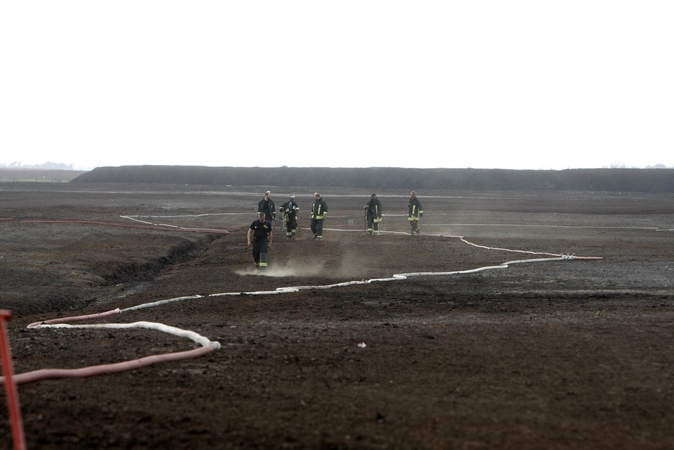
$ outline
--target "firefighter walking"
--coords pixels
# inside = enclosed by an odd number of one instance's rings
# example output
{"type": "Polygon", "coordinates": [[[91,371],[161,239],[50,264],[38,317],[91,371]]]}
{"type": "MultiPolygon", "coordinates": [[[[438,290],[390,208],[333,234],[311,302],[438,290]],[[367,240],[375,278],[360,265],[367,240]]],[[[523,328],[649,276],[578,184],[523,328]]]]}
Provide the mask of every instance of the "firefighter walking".
{"type": "Polygon", "coordinates": [[[314,193],[314,202],[312,206],[311,215],[311,222],[310,226],[311,230],[314,234],[313,239],[317,240],[321,240],[322,238],[323,223],[327,216],[328,210],[327,204],[320,195],[319,193],[314,193]]]}
{"type": "Polygon", "coordinates": [[[284,220],[286,235],[286,239],[294,239],[296,235],[297,227],[297,216],[299,211],[299,207],[295,201],[295,195],[290,195],[289,200],[280,207],[279,210],[283,216],[284,220]]]}
{"type": "Polygon", "coordinates": [[[366,211],[366,217],[367,231],[368,235],[379,235],[379,225],[382,220],[381,216],[382,212],[381,202],[378,199],[375,193],[373,193],[364,208],[366,211]]]}
{"type": "Polygon", "coordinates": [[[252,254],[256,267],[256,271],[262,271],[266,270],[268,263],[268,250],[271,249],[273,238],[272,226],[271,221],[266,220],[266,213],[260,213],[258,219],[251,224],[247,233],[247,241],[248,247],[252,247],[252,254]]]}
{"type": "Polygon", "coordinates": [[[258,219],[263,212],[266,216],[267,220],[271,223],[275,218],[276,213],[274,201],[271,199],[271,195],[270,191],[266,191],[263,198],[258,203],[257,215],[258,219]]]}
{"type": "Polygon", "coordinates": [[[410,194],[410,199],[408,205],[408,219],[410,223],[411,227],[411,235],[418,235],[420,231],[419,228],[419,222],[421,217],[423,217],[423,209],[421,203],[417,197],[416,192],[412,191],[410,194]]]}

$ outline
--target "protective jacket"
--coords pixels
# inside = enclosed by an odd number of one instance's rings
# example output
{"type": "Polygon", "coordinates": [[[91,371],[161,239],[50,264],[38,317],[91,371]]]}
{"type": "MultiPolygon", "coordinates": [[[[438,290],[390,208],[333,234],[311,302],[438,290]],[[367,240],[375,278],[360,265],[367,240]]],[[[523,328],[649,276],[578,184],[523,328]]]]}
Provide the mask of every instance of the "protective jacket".
{"type": "Polygon", "coordinates": [[[366,205],[368,219],[370,219],[374,222],[381,222],[382,218],[381,217],[382,211],[381,202],[377,199],[373,199],[371,198],[366,205]]]}
{"type": "Polygon", "coordinates": [[[257,214],[259,218],[260,213],[264,213],[265,215],[270,221],[275,218],[276,213],[275,210],[275,204],[271,198],[267,199],[263,198],[263,199],[259,201],[258,206],[257,214]]]}
{"type": "Polygon", "coordinates": [[[280,212],[284,213],[284,221],[287,223],[296,220],[298,213],[300,209],[298,205],[293,201],[289,201],[285,203],[280,207],[280,212]]]}
{"type": "Polygon", "coordinates": [[[326,218],[328,211],[327,203],[321,197],[315,201],[312,206],[311,215],[311,220],[322,220],[326,218]]]}
{"type": "Polygon", "coordinates": [[[408,220],[419,220],[419,217],[423,215],[423,211],[421,203],[418,198],[419,197],[410,198],[408,206],[409,211],[408,212],[408,220]]]}

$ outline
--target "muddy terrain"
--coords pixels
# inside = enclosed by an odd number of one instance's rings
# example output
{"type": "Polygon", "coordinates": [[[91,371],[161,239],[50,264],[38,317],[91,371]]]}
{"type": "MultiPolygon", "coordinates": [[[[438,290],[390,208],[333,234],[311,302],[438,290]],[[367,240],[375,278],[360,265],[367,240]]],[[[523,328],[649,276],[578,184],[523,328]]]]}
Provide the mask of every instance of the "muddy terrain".
{"type": "MultiPolygon", "coordinates": [[[[14,312],[9,327],[15,373],[24,374],[41,369],[74,369],[202,348],[188,338],[146,328],[27,328],[31,323],[118,310],[122,313],[84,321],[67,320],[68,325],[151,322],[197,333],[219,349],[192,359],[162,362],[131,370],[80,378],[46,379],[18,385],[28,448],[197,449],[519,449],[674,448],[674,195],[665,193],[522,191],[418,191],[424,210],[420,236],[410,236],[406,212],[409,189],[377,192],[385,210],[381,236],[364,234],[363,207],[371,191],[336,188],[322,193],[330,208],[323,241],[312,240],[308,217],[312,195],[319,187],[271,189],[277,208],[293,192],[302,211],[297,239],[287,241],[276,227],[268,273],[256,275],[245,235],[265,187],[76,183],[0,183],[0,307],[14,312]]],[[[0,416],[0,448],[13,448],[4,391],[0,416]]]]}

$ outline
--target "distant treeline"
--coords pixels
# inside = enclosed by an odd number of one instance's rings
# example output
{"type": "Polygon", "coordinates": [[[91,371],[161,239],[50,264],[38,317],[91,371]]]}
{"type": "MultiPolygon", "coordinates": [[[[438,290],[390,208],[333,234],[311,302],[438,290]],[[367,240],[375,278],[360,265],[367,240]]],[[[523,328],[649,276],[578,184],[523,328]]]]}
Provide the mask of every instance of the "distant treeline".
{"type": "Polygon", "coordinates": [[[10,169],[0,166],[0,182],[32,182],[36,181],[43,182],[68,182],[86,172],[85,171],[67,170],[55,169],[57,170],[37,169],[15,168],[10,169]]]}
{"type": "Polygon", "coordinates": [[[8,165],[4,164],[0,164],[0,168],[15,169],[28,169],[51,170],[74,170],[73,164],[69,164],[59,163],[49,161],[41,164],[24,164],[21,162],[14,162],[8,165]]]}
{"type": "Polygon", "coordinates": [[[375,189],[484,190],[556,190],[646,192],[674,192],[674,170],[664,169],[593,169],[543,170],[466,169],[351,168],[297,168],[287,167],[271,168],[180,166],[124,166],[120,167],[100,167],[79,176],[71,182],[122,183],[147,183],[234,186],[272,186],[287,187],[308,186],[341,187],[375,189]]]}

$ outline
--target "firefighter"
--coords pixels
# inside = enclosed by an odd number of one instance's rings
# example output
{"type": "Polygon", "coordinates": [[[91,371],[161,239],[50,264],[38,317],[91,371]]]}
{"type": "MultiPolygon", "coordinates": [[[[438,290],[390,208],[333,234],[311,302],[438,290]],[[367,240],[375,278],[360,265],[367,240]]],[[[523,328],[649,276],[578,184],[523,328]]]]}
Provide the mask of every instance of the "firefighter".
{"type": "Polygon", "coordinates": [[[258,205],[257,214],[258,218],[260,217],[261,213],[265,213],[267,220],[271,223],[275,218],[276,213],[274,201],[271,199],[271,195],[270,191],[266,191],[263,198],[259,201],[258,205]]]}
{"type": "Polygon", "coordinates": [[[258,219],[251,224],[247,233],[247,241],[248,247],[252,247],[252,254],[256,267],[256,271],[262,271],[266,270],[268,263],[267,259],[268,251],[272,247],[273,235],[271,221],[266,220],[266,213],[260,213],[258,219]]]}
{"type": "Polygon", "coordinates": [[[319,193],[315,193],[314,196],[315,201],[312,206],[311,215],[311,223],[310,227],[314,235],[313,239],[322,240],[322,232],[324,220],[326,219],[328,211],[327,203],[323,199],[319,193]]]}
{"type": "Polygon", "coordinates": [[[367,233],[370,235],[379,235],[379,224],[382,220],[381,216],[382,210],[381,203],[378,199],[375,193],[373,193],[364,208],[366,211],[366,215],[367,233]]]}
{"type": "Polygon", "coordinates": [[[418,235],[420,231],[419,230],[419,222],[421,217],[423,217],[423,209],[421,203],[417,197],[416,192],[412,191],[410,194],[410,198],[408,206],[408,219],[410,223],[411,227],[411,235],[418,235]]]}
{"type": "Polygon", "coordinates": [[[299,211],[299,207],[295,201],[295,195],[290,195],[288,201],[281,206],[279,210],[284,218],[284,222],[286,230],[286,239],[294,239],[296,234],[297,228],[297,215],[299,211]]]}

